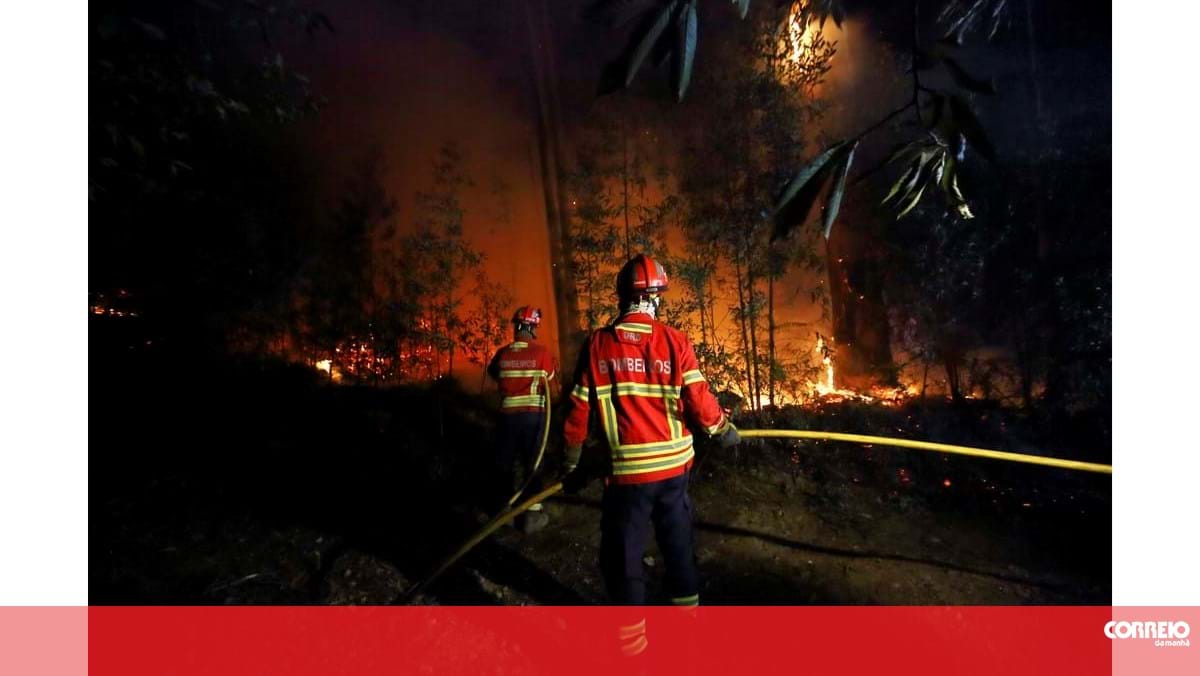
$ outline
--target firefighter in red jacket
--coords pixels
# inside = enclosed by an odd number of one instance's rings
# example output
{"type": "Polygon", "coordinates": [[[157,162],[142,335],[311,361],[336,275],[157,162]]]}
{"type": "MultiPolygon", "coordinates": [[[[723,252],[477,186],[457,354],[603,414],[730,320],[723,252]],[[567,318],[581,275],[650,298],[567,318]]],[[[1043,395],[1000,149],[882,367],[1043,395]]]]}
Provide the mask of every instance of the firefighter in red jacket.
{"type": "MultiPolygon", "coordinates": [[[[646,599],[643,557],[647,533],[651,521],[666,565],[666,591],[674,605],[698,605],[699,583],[693,548],[692,509],[687,486],[694,455],[691,426],[719,439],[723,448],[739,443],[738,431],[725,415],[701,373],[690,342],[683,333],[656,320],[662,292],[668,289],[668,277],[660,264],[640,253],[624,265],[617,278],[621,316],[611,325],[594,332],[580,355],[565,429],[566,469],[569,475],[578,463],[593,411],[608,447],[609,463],[602,504],[600,565],[611,601],[618,605],[641,605],[646,599]]],[[[645,636],[630,638],[632,648],[645,636]]]]}
{"type": "MultiPolygon", "coordinates": [[[[497,383],[503,398],[501,403],[502,413],[498,433],[496,458],[500,490],[503,494],[496,507],[504,507],[507,499],[524,485],[527,472],[531,472],[543,443],[544,417],[547,413],[547,387],[556,376],[557,362],[544,345],[534,342],[542,311],[532,306],[522,306],[513,315],[514,341],[498,351],[489,364],[487,372],[497,383]]],[[[521,526],[526,532],[532,532],[545,526],[549,520],[538,503],[523,516],[521,526]]]]}

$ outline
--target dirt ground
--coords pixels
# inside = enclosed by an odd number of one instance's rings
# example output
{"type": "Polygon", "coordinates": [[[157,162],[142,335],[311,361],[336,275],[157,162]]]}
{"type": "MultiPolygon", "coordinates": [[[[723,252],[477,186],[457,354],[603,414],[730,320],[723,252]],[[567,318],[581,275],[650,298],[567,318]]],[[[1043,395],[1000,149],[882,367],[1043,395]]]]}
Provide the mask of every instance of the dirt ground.
{"type": "MultiPolygon", "coordinates": [[[[447,383],[421,388],[337,387],[322,383],[306,370],[257,365],[180,367],[178,360],[122,362],[92,359],[89,600],[94,604],[390,604],[404,601],[404,593],[479,527],[481,496],[495,481],[490,459],[495,402],[447,383]]],[[[747,441],[733,452],[700,442],[691,483],[704,604],[1109,604],[1111,596],[1111,476],[849,444],[747,441]]],[[[507,526],[467,555],[415,602],[447,604],[594,604],[606,600],[597,565],[601,485],[596,480],[578,495],[549,499],[550,527],[529,536],[507,526]]],[[[1057,448],[1056,455],[1104,460],[1081,449],[1105,443],[1085,438],[1078,448],[1063,447],[1064,440],[1082,438],[1059,421],[1047,426],[1000,409],[915,405],[901,410],[842,403],[737,421],[745,428],[770,426],[893,434],[1014,450],[1057,448]]],[[[652,598],[657,600],[664,565],[651,541],[645,558],[652,598]]],[[[547,475],[557,472],[557,449],[550,449],[547,475]]],[[[1100,428],[1083,419],[1078,429],[1100,428]]]]}
{"type": "MultiPolygon", "coordinates": [[[[1015,518],[966,514],[931,505],[927,501],[880,491],[877,486],[859,482],[840,487],[829,481],[820,484],[805,476],[779,478],[771,464],[757,459],[736,463],[708,457],[691,483],[696,516],[696,555],[704,577],[702,601],[711,604],[1013,604],[1106,603],[1110,595],[1107,532],[1086,526],[1093,518],[1107,522],[1107,511],[1047,514],[1029,505],[1015,518]]],[[[605,595],[596,569],[600,488],[595,484],[579,496],[554,499],[547,505],[553,524],[545,531],[526,536],[511,528],[501,532],[495,541],[552,574],[590,603],[602,603],[605,595]]],[[[661,581],[663,565],[652,541],[645,560],[654,588],[661,581]]],[[[499,592],[498,603],[538,602],[535,598],[499,592]]],[[[766,444],[742,454],[780,452],[778,444],[766,444]]],[[[479,566],[480,575],[487,576],[487,563],[468,561],[479,566]]],[[[500,588],[510,581],[496,580],[500,588]]]]}

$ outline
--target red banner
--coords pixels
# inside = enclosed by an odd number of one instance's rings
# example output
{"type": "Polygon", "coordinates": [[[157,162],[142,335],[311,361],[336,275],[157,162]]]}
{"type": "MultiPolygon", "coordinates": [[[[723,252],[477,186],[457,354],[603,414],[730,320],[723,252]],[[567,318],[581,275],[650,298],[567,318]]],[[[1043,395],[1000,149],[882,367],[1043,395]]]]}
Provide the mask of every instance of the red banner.
{"type": "Polygon", "coordinates": [[[1200,648],[1191,646],[1190,628],[1200,621],[1200,610],[1192,608],[1032,607],[716,607],[684,608],[467,607],[96,607],[88,608],[0,608],[0,673],[76,673],[84,650],[92,676],[180,675],[228,676],[432,673],[437,674],[606,674],[630,672],[716,674],[759,672],[974,674],[1200,674],[1200,648]]]}

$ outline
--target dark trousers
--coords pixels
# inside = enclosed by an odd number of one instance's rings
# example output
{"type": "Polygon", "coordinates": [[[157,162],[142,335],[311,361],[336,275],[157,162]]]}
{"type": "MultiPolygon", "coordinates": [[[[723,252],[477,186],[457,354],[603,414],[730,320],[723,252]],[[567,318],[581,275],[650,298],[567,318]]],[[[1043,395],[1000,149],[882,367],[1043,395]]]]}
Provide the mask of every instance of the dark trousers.
{"type": "Polygon", "coordinates": [[[496,452],[496,468],[497,474],[495,507],[503,507],[514,492],[521,488],[529,474],[541,446],[544,422],[543,413],[536,412],[502,414],[498,432],[496,452]]]}
{"type": "Polygon", "coordinates": [[[693,605],[697,602],[699,580],[694,555],[691,502],[687,492],[688,477],[686,473],[678,477],[650,483],[624,485],[612,483],[605,487],[602,513],[600,564],[611,602],[616,605],[640,605],[646,602],[646,583],[643,560],[649,526],[653,524],[656,538],[664,560],[666,592],[674,604],[693,605]]]}

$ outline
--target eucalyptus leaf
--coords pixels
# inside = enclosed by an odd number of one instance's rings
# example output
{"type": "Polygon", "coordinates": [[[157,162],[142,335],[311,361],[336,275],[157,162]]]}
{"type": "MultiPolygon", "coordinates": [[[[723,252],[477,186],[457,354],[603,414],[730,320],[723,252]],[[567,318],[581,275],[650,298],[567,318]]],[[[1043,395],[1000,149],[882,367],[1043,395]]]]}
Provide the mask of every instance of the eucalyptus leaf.
{"type": "Polygon", "coordinates": [[[913,163],[913,172],[909,175],[909,179],[902,188],[901,195],[897,198],[900,203],[906,200],[919,186],[923,187],[927,173],[926,168],[930,166],[932,160],[937,156],[938,152],[935,148],[926,148],[913,163]]]}
{"type": "Polygon", "coordinates": [[[787,205],[775,215],[773,230],[769,241],[773,242],[787,237],[796,226],[804,224],[815,206],[818,198],[831,181],[838,164],[837,160],[831,160],[822,166],[787,205]]]}
{"type": "Polygon", "coordinates": [[[909,165],[893,185],[885,197],[881,200],[881,204],[887,204],[894,197],[900,195],[901,188],[911,179],[918,170],[918,165],[909,165]]]}
{"type": "Polygon", "coordinates": [[[682,101],[689,85],[691,77],[697,40],[698,16],[697,18],[696,0],[692,0],[680,14],[678,22],[678,42],[676,60],[677,64],[675,79],[675,85],[677,101],[682,101]]]}
{"type": "Polygon", "coordinates": [[[840,209],[840,205],[844,195],[848,174],[858,144],[857,140],[847,151],[841,163],[838,175],[832,191],[827,201],[825,212],[823,216],[823,232],[826,239],[830,237],[831,231],[840,209]]]}
{"type": "Polygon", "coordinates": [[[678,2],[674,0],[665,4],[660,10],[654,22],[643,36],[633,52],[627,66],[624,82],[626,88],[630,85],[650,52],[670,23],[671,16],[678,2]]]}
{"type": "Polygon", "coordinates": [[[843,141],[829,147],[801,169],[783,191],[771,215],[776,215],[783,210],[810,181],[828,164],[830,159],[847,143],[843,141]]]}
{"type": "Polygon", "coordinates": [[[926,186],[922,185],[920,188],[903,209],[897,216],[897,220],[899,220],[909,213],[917,204],[922,196],[926,186]]]}

